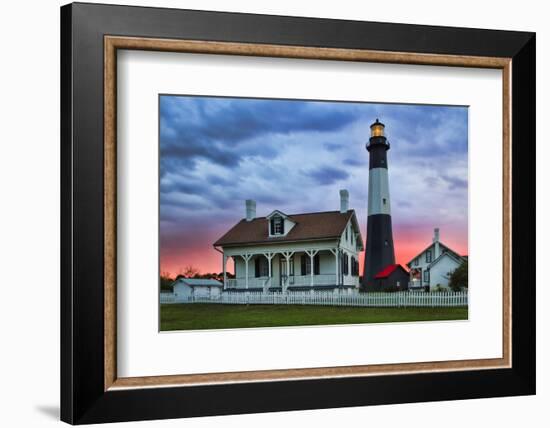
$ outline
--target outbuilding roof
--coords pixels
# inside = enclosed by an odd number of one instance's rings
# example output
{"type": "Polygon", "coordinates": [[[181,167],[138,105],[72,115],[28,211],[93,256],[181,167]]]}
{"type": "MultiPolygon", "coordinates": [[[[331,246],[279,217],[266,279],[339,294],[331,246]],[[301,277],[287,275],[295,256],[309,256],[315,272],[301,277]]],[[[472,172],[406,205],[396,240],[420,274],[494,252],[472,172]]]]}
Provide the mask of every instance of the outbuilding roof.
{"type": "Polygon", "coordinates": [[[383,269],[374,276],[374,279],[383,279],[389,277],[396,269],[400,269],[407,273],[407,271],[399,264],[390,264],[383,269]]]}
{"type": "MultiPolygon", "coordinates": [[[[335,239],[340,237],[344,231],[349,220],[351,219],[357,231],[359,230],[354,210],[350,210],[345,213],[338,211],[319,212],[299,214],[287,215],[289,219],[295,223],[294,227],[284,236],[274,237],[269,237],[268,219],[265,217],[256,218],[251,221],[241,220],[219,239],[214,244],[214,246],[229,246],[300,241],[312,240],[335,239]]],[[[359,233],[358,240],[361,247],[364,244],[359,233]]]]}
{"type": "Polygon", "coordinates": [[[213,279],[190,278],[189,278],[181,278],[174,282],[174,284],[178,282],[182,282],[189,286],[193,287],[198,286],[209,286],[222,287],[223,285],[221,282],[213,279]]]}

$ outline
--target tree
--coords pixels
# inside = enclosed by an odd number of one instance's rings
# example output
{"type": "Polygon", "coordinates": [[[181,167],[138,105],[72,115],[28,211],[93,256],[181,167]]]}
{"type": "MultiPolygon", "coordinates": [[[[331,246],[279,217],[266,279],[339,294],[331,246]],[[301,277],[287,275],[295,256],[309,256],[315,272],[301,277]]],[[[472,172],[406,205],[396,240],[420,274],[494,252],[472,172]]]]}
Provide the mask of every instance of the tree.
{"type": "Polygon", "coordinates": [[[173,280],[169,272],[161,272],[160,279],[160,286],[162,291],[172,291],[172,286],[173,280]]]}
{"type": "Polygon", "coordinates": [[[468,262],[466,259],[457,269],[450,274],[450,279],[449,284],[450,288],[454,291],[459,291],[464,288],[468,288],[468,262]]]}
{"type": "Polygon", "coordinates": [[[191,278],[195,277],[199,274],[199,270],[193,266],[192,265],[188,265],[184,268],[179,270],[179,275],[177,276],[181,277],[182,276],[186,278],[191,278]]]}

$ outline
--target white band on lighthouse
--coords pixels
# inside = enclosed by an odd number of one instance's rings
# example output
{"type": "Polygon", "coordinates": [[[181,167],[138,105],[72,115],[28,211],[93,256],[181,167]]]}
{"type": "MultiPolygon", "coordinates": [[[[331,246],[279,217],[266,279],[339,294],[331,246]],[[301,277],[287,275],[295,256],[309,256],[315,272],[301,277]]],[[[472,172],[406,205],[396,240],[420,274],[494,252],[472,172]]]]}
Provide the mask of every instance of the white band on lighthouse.
{"type": "Polygon", "coordinates": [[[374,168],[369,170],[368,202],[368,215],[385,214],[391,215],[391,211],[389,189],[388,170],[385,168],[374,168]]]}

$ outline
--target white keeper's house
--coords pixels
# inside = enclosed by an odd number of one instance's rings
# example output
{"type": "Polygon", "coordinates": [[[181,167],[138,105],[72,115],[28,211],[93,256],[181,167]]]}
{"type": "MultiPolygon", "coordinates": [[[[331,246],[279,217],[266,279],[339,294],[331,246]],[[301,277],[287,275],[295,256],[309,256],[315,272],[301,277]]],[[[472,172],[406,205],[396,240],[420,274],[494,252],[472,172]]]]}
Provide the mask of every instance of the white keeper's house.
{"type": "Polygon", "coordinates": [[[407,263],[409,270],[410,278],[409,289],[428,289],[431,291],[436,290],[438,286],[444,289],[449,287],[449,282],[450,276],[467,258],[467,256],[462,256],[447,246],[440,242],[439,228],[435,228],[432,243],[407,263]]]}
{"type": "Polygon", "coordinates": [[[224,289],[239,291],[286,291],[358,289],[359,285],[359,270],[358,253],[364,248],[354,209],[349,209],[349,195],[347,190],[340,190],[340,211],[317,212],[297,214],[287,214],[279,210],[275,210],[265,217],[256,217],[256,203],[252,200],[246,200],[246,218],[242,219],[212,245],[221,253],[224,276],[224,289]],[[228,259],[233,259],[235,278],[227,278],[226,269],[228,259]]]}

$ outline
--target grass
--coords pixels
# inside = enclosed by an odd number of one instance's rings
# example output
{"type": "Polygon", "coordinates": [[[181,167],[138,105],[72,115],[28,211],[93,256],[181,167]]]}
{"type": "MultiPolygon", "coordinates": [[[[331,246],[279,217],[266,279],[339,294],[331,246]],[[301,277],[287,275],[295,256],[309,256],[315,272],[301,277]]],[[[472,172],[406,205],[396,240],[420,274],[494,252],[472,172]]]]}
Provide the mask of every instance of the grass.
{"type": "Polygon", "coordinates": [[[370,308],[325,306],[283,305],[245,305],[203,304],[195,303],[193,304],[173,304],[161,305],[161,331],[237,328],[293,326],[348,324],[447,320],[466,320],[468,316],[468,307],[429,308],[370,308]]]}

